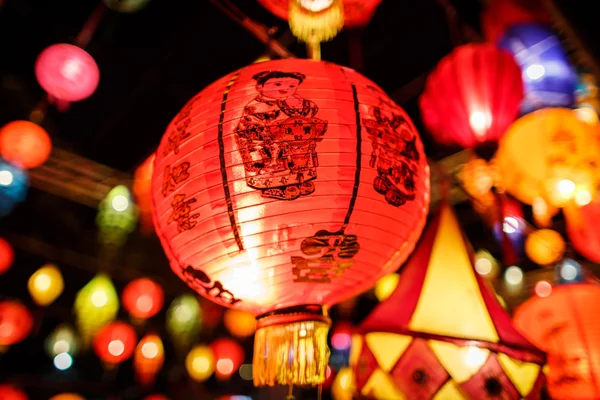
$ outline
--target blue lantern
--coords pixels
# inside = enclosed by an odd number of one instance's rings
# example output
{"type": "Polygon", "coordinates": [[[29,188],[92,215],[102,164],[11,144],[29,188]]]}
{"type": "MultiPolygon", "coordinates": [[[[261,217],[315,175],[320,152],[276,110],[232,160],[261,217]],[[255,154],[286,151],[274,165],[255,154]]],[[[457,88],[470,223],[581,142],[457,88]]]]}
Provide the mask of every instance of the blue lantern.
{"type": "Polygon", "coordinates": [[[577,283],[585,282],[585,275],[582,267],[579,263],[574,260],[569,258],[565,258],[556,265],[555,269],[555,273],[556,279],[560,284],[564,284],[577,283]]]}
{"type": "Polygon", "coordinates": [[[576,71],[572,66],[558,38],[551,29],[543,25],[531,23],[516,25],[508,29],[503,38],[499,43],[499,47],[511,51],[522,70],[525,87],[525,97],[520,109],[523,114],[547,107],[569,107],[573,105],[575,100],[575,92],[578,79],[576,71]]]}
{"type": "Polygon", "coordinates": [[[2,159],[0,159],[0,217],[3,217],[11,213],[15,205],[25,200],[28,187],[28,176],[26,171],[19,167],[9,163],[2,159]]]}

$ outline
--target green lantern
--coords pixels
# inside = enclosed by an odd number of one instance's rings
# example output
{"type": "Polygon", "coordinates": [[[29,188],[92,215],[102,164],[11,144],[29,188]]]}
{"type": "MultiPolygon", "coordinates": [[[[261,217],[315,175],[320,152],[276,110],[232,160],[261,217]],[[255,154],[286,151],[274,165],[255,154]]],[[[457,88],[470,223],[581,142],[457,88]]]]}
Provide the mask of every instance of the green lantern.
{"type": "Polygon", "coordinates": [[[58,325],[47,338],[45,342],[45,346],[47,353],[50,357],[54,357],[59,354],[63,353],[67,353],[73,356],[77,354],[79,349],[79,340],[73,328],[67,324],[58,325]]]}
{"type": "Polygon", "coordinates": [[[77,293],[74,305],[78,329],[84,346],[88,346],[95,333],[103,326],[107,323],[115,319],[119,308],[119,300],[118,295],[109,277],[103,274],[98,274],[77,293]]]}
{"type": "Polygon", "coordinates": [[[175,298],[167,310],[166,321],[166,327],[174,342],[178,346],[178,350],[185,352],[199,333],[200,331],[203,315],[198,300],[192,294],[185,294],[175,298]]]}
{"type": "Polygon", "coordinates": [[[127,235],[135,229],[138,219],[138,211],[137,207],[133,201],[131,194],[128,188],[122,185],[118,185],[111,190],[103,201],[100,203],[96,221],[100,231],[100,239],[103,243],[112,244],[119,246],[123,245],[127,239],[127,235]]]}

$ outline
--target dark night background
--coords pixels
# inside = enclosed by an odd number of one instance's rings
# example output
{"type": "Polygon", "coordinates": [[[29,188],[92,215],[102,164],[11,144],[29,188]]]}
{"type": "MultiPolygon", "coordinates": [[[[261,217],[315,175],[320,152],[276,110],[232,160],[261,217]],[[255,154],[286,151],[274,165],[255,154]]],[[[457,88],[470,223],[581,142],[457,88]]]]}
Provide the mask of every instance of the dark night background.
{"type": "MultiPolygon", "coordinates": [[[[107,9],[97,31],[86,49],[96,60],[102,74],[97,92],[89,99],[71,106],[70,112],[60,113],[51,107],[43,123],[56,146],[129,174],[153,152],[171,119],[188,100],[211,82],[235,69],[252,62],[265,51],[267,47],[207,0],[152,0],[146,8],[134,14],[121,14],[107,9]]],[[[76,356],[73,368],[63,373],[55,369],[43,346],[44,338],[61,322],[70,321],[74,294],[100,270],[110,273],[119,293],[128,280],[146,275],[161,282],[166,293],[166,307],[175,296],[191,291],[172,274],[157,239],[137,233],[130,235],[127,245],[117,251],[99,245],[95,223],[96,209],[31,187],[27,200],[10,216],[0,222],[0,235],[15,244],[17,254],[14,267],[0,278],[0,299],[18,298],[34,310],[36,326],[31,336],[0,357],[0,381],[13,382],[23,387],[33,399],[45,399],[63,391],[77,392],[91,399],[114,395],[124,399],[142,398],[146,394],[135,387],[131,360],[123,364],[114,376],[104,373],[100,362],[93,353],[76,356]],[[46,261],[60,265],[65,281],[65,291],[53,305],[44,309],[35,307],[26,290],[27,278],[46,261]]],[[[444,10],[436,0],[383,0],[369,26],[358,32],[344,32],[322,48],[322,59],[358,69],[392,95],[421,127],[416,102],[425,75],[453,47],[444,10]],[[357,43],[361,43],[362,55],[356,53],[357,43]]],[[[39,52],[53,43],[72,42],[88,17],[99,5],[98,0],[0,0],[0,126],[15,119],[26,119],[44,94],[34,76],[33,66],[39,52]]],[[[169,394],[173,399],[202,398],[202,385],[188,382],[182,361],[174,359],[168,340],[164,340],[167,358],[154,391],[169,394]]],[[[555,2],[574,26],[593,56],[598,55],[596,17],[589,9],[589,1],[562,0],[555,2]]],[[[253,0],[236,0],[234,4],[252,19],[278,30],[275,36],[298,57],[305,57],[304,46],[291,39],[285,22],[272,15],[253,0]]],[[[498,250],[491,237],[468,204],[457,206],[459,216],[475,246],[498,250]]],[[[203,386],[214,395],[259,393],[235,373],[231,382],[219,383],[212,378],[203,386]]],[[[479,31],[479,16],[484,4],[477,0],[453,0],[462,22],[479,31]]],[[[436,161],[453,152],[435,145],[422,130],[428,156],[436,161]]],[[[353,321],[358,323],[376,303],[374,296],[361,297],[353,321]]],[[[165,338],[164,311],[149,322],[165,338]]],[[[227,334],[221,324],[212,332],[203,331],[200,342],[227,334]]],[[[244,342],[247,363],[251,360],[252,338],[244,342]]],[[[282,398],[281,393],[269,397],[269,390],[264,390],[263,398],[282,398]]],[[[203,307],[216,308],[203,301],[203,307]]],[[[128,319],[120,309],[120,317],[128,319]]]]}

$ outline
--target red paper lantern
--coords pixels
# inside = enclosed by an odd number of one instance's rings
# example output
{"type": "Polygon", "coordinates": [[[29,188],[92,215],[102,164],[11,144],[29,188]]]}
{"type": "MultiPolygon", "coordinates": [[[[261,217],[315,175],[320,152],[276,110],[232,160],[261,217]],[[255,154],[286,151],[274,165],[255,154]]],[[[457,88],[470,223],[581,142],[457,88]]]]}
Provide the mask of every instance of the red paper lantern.
{"type": "Polygon", "coordinates": [[[0,400],[27,400],[29,399],[25,392],[11,385],[7,384],[0,384],[0,400]]]}
{"type": "Polygon", "coordinates": [[[93,94],[98,86],[100,75],[99,69],[93,57],[80,47],[68,44],[55,44],[47,48],[39,55],[35,65],[35,72],[38,82],[47,93],[55,99],[67,102],[74,102],[84,100],[93,94]]]}
{"type": "Polygon", "coordinates": [[[229,379],[233,373],[237,371],[244,361],[245,357],[244,351],[240,344],[233,340],[224,338],[218,338],[209,345],[213,353],[215,362],[215,374],[217,378],[222,380],[229,379]]]}
{"type": "Polygon", "coordinates": [[[581,207],[572,205],[563,209],[566,221],[567,233],[569,239],[574,249],[579,253],[589,260],[595,263],[600,263],[600,231],[598,227],[600,223],[600,198],[588,204],[581,207]]]}
{"type": "Polygon", "coordinates": [[[4,274],[11,267],[14,260],[14,252],[12,246],[4,239],[0,238],[0,274],[4,274]]]}
{"type": "MultiPolygon", "coordinates": [[[[204,296],[220,304],[252,312],[259,317],[255,341],[254,374],[255,384],[315,384],[324,382],[327,357],[328,307],[367,290],[381,277],[397,269],[411,252],[423,228],[429,201],[429,172],[420,138],[407,114],[371,81],[352,70],[327,62],[292,59],[253,64],[224,77],[193,98],[171,123],[157,151],[153,179],[154,225],[175,273],[204,296]],[[291,365],[276,358],[296,350],[293,341],[301,335],[315,345],[315,359],[305,370],[299,360],[291,365]],[[299,372],[282,373],[288,368],[299,372]]],[[[296,361],[310,353],[294,353],[296,361]]]]}
{"type": "Polygon", "coordinates": [[[0,346],[10,346],[24,340],[30,332],[33,326],[33,319],[28,309],[18,301],[4,301],[0,303],[0,346]]]}
{"type": "Polygon", "coordinates": [[[136,346],[137,336],[134,329],[128,324],[116,321],[105,325],[96,335],[94,339],[93,346],[96,353],[101,360],[108,364],[118,364],[130,358],[132,355],[136,346]]]}
{"type": "Polygon", "coordinates": [[[145,278],[141,278],[130,282],[125,287],[122,293],[122,300],[123,306],[131,316],[135,318],[144,319],[150,318],[156,315],[161,309],[164,303],[164,293],[160,285],[149,279],[145,278]]]}
{"type": "MultiPolygon", "coordinates": [[[[344,18],[344,26],[351,27],[358,27],[367,25],[373,16],[381,0],[343,0],[344,18]]],[[[290,0],[258,0],[260,4],[281,19],[288,20],[288,13],[290,0]]],[[[334,0],[301,0],[302,3],[318,2],[327,5],[332,4],[334,0]]]]}
{"type": "Polygon", "coordinates": [[[487,6],[482,14],[481,23],[484,35],[487,41],[494,43],[498,42],[502,37],[507,29],[515,25],[534,22],[546,23],[551,24],[551,19],[540,0],[536,1],[528,0],[524,1],[504,0],[492,0],[487,6]]]}
{"type": "Polygon", "coordinates": [[[523,85],[521,71],[511,54],[490,44],[469,44],[458,47],[451,53],[442,59],[436,68],[428,77],[425,90],[420,99],[420,107],[424,123],[438,142],[447,145],[458,145],[465,148],[471,148],[497,141],[517,116],[523,95],[523,85]]]}
{"type": "Polygon", "coordinates": [[[41,126],[29,121],[14,121],[5,125],[0,131],[0,155],[6,160],[12,163],[28,169],[37,167],[43,164],[49,157],[52,147],[51,139],[47,133],[41,126]]]}

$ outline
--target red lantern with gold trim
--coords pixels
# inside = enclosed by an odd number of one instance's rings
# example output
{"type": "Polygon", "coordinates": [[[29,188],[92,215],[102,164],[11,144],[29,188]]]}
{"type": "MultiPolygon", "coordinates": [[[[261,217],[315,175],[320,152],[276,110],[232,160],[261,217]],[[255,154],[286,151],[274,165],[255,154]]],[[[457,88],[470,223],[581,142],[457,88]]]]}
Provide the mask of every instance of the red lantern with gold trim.
{"type": "Polygon", "coordinates": [[[25,339],[29,334],[33,326],[33,319],[28,309],[18,301],[4,301],[0,303],[0,347],[13,345],[25,339]]]}
{"type": "Polygon", "coordinates": [[[429,172],[420,138],[407,114],[371,81],[352,70],[327,62],[292,59],[253,64],[219,79],[192,99],[171,123],[156,153],[153,189],[155,227],[175,273],[202,295],[222,305],[249,311],[258,316],[253,373],[256,385],[293,384],[319,384],[324,382],[328,356],[327,333],[330,323],[327,313],[330,306],[365,291],[381,277],[397,269],[411,252],[423,228],[429,201],[429,172]]]}
{"type": "Polygon", "coordinates": [[[157,314],[162,308],[164,301],[164,293],[160,285],[147,278],[141,278],[130,282],[125,287],[122,293],[122,300],[123,306],[132,317],[139,319],[145,319],[150,318],[157,314]]]}
{"type": "Polygon", "coordinates": [[[420,99],[420,107],[424,123],[436,141],[446,145],[458,145],[464,148],[478,147],[497,141],[517,116],[523,95],[522,72],[511,54],[490,44],[469,44],[458,47],[447,56],[443,58],[427,79],[425,90],[420,99]]]}
{"type": "Polygon", "coordinates": [[[95,336],[93,344],[94,349],[98,357],[104,362],[110,365],[118,364],[129,359],[132,355],[136,346],[137,336],[134,329],[128,324],[117,321],[105,325],[95,336]]]}

